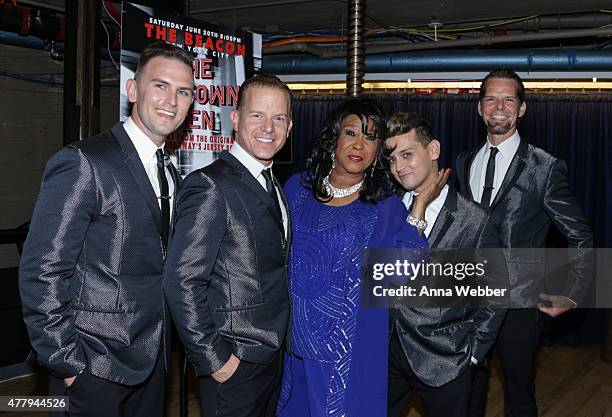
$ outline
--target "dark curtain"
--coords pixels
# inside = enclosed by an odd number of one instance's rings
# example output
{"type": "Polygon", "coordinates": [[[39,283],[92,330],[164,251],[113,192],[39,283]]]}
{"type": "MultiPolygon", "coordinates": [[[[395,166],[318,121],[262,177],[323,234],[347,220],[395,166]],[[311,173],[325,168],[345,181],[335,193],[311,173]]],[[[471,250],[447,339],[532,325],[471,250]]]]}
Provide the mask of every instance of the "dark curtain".
{"type": "MultiPolygon", "coordinates": [[[[529,94],[526,99],[527,111],[519,126],[521,137],[567,162],[571,184],[574,194],[592,223],[596,247],[612,247],[612,95],[600,94],[529,94]]],[[[458,153],[476,146],[486,139],[486,132],[477,111],[477,94],[436,94],[430,95],[408,94],[369,95],[380,101],[390,114],[399,111],[415,111],[430,121],[435,134],[442,143],[441,167],[454,167],[454,161],[458,153]]],[[[286,178],[291,174],[304,170],[304,163],[310,152],[310,144],[328,113],[345,99],[345,95],[301,95],[294,98],[293,111],[294,128],[292,135],[292,164],[278,167],[280,176],[286,178]]],[[[578,310],[552,323],[549,334],[553,340],[563,338],[570,343],[586,343],[595,341],[600,337],[602,317],[599,311],[578,310]]],[[[562,243],[552,232],[552,241],[562,243]]]]}

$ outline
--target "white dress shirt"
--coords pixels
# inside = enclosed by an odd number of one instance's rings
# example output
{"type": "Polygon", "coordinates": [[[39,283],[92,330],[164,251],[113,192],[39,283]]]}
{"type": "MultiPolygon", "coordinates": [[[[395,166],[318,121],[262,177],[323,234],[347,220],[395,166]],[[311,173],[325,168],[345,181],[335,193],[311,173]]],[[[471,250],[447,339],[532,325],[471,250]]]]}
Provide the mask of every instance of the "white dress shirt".
{"type": "MultiPolygon", "coordinates": [[[[427,222],[427,226],[424,232],[425,236],[428,237],[433,227],[442,208],[447,197],[448,193],[449,186],[445,185],[437,198],[428,205],[425,211],[425,221],[427,222]]],[[[406,192],[401,200],[409,211],[414,197],[414,192],[406,192]]]]}
{"type": "MultiPolygon", "coordinates": [[[[229,153],[238,159],[260,184],[265,191],[267,192],[265,177],[263,176],[262,171],[268,168],[272,169],[272,162],[268,167],[262,164],[247,152],[235,141],[234,142],[229,153]]],[[[275,185],[278,200],[281,211],[283,225],[285,233],[285,239],[288,239],[287,228],[288,230],[288,219],[287,210],[284,204],[277,186],[275,185]]]]}
{"type": "MultiPolygon", "coordinates": [[[[123,126],[135,147],[141,161],[151,184],[157,197],[158,203],[161,211],[161,199],[159,198],[161,194],[158,177],[156,152],[158,149],[151,139],[142,131],[129,116],[124,123],[123,126]]],[[[173,214],[173,204],[175,184],[174,183],[167,166],[166,165],[165,170],[166,177],[168,181],[170,201],[170,213],[171,219],[173,214]]],[[[162,146],[162,150],[165,148],[162,146]]]]}
{"type": "MultiPolygon", "coordinates": [[[[520,137],[517,130],[513,135],[497,146],[498,152],[495,157],[495,171],[491,201],[492,203],[499,190],[520,143],[520,137]]],[[[487,137],[486,142],[477,153],[471,165],[470,170],[469,183],[474,200],[479,203],[481,202],[486,173],[486,169],[490,153],[490,148],[493,146],[487,137]]]]}

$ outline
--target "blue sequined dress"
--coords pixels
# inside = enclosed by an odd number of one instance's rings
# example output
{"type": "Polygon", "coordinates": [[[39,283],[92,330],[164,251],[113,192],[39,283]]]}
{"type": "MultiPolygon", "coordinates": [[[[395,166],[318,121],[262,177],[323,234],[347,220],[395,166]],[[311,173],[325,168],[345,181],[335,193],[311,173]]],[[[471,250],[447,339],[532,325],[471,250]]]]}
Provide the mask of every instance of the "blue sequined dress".
{"type": "Polygon", "coordinates": [[[399,198],[393,196],[375,205],[367,204],[358,200],[341,207],[329,206],[315,200],[310,190],[303,187],[301,175],[293,175],[285,186],[292,220],[293,236],[289,266],[289,273],[292,301],[292,332],[291,353],[286,358],[279,408],[279,417],[386,417],[387,383],[388,318],[387,309],[363,309],[359,307],[360,288],[359,284],[362,250],[367,247],[428,247],[425,239],[419,236],[416,230],[405,222],[407,212],[399,198]]]}

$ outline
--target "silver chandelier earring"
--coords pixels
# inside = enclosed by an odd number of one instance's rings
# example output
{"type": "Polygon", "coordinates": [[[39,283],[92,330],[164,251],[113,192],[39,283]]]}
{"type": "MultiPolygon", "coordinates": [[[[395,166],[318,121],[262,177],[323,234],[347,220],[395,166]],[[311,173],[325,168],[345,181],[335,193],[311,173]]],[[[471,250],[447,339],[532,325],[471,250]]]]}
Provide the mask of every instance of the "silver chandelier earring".
{"type": "Polygon", "coordinates": [[[335,167],[335,151],[332,151],[331,156],[332,163],[331,168],[332,171],[335,167]]]}
{"type": "Polygon", "coordinates": [[[368,175],[371,177],[369,178],[373,178],[374,172],[376,168],[377,160],[375,160],[370,169],[368,175]]]}

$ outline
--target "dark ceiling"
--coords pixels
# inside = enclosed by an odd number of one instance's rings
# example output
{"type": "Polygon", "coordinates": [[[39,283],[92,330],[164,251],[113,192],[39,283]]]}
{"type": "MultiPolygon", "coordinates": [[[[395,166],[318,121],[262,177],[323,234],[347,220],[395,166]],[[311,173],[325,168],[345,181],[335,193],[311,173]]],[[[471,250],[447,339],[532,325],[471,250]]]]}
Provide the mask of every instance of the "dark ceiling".
{"type": "MultiPolygon", "coordinates": [[[[578,12],[595,14],[602,10],[612,13],[612,0],[508,0],[496,3],[489,0],[415,0],[411,1],[389,0],[369,0],[367,4],[368,28],[384,28],[426,25],[435,20],[448,27],[458,22],[474,22],[492,20],[503,20],[538,15],[561,15],[578,12]]],[[[266,32],[307,31],[317,29],[341,29],[346,27],[347,1],[342,0],[283,0],[260,1],[238,0],[213,1],[207,0],[187,0],[186,6],[191,15],[200,19],[217,22],[233,28],[248,28],[253,31],[266,32]]],[[[63,10],[66,0],[17,0],[17,4],[42,6],[47,5],[57,10],[63,10]]],[[[186,4],[181,0],[140,0],[142,4],[164,5],[176,9],[178,5],[186,4]]],[[[112,0],[118,5],[120,1],[112,0]]]]}
{"type": "MultiPolygon", "coordinates": [[[[446,25],[461,22],[517,18],[535,15],[551,15],[578,12],[592,12],[603,9],[612,9],[612,0],[519,0],[495,2],[488,0],[417,0],[409,1],[387,0],[370,0],[367,4],[368,28],[411,26],[422,26],[436,20],[446,25]]],[[[283,31],[302,31],[315,29],[346,28],[347,2],[340,0],[281,1],[269,1],[263,2],[243,0],[231,0],[220,2],[201,0],[191,0],[189,13],[201,19],[214,21],[236,28],[248,27],[252,30],[272,32],[283,31]]]]}
{"type": "MultiPolygon", "coordinates": [[[[363,23],[368,30],[365,46],[366,55],[434,50],[502,49],[575,48],[610,52],[612,48],[612,0],[508,0],[496,3],[489,0],[416,0],[410,1],[388,0],[369,0],[363,23]]],[[[134,0],[135,3],[173,10],[186,10],[188,14],[196,18],[221,24],[233,29],[245,29],[264,34],[263,55],[306,55],[321,58],[338,58],[346,56],[346,33],[349,11],[348,2],[343,0],[284,0],[259,1],[237,0],[216,1],[202,0],[134,0]]],[[[17,0],[21,4],[33,7],[48,6],[58,10],[63,9],[66,0],[17,0]]],[[[110,17],[103,13],[103,19],[113,25],[110,17]]],[[[112,1],[114,10],[119,7],[119,1],[112,1]]]]}

